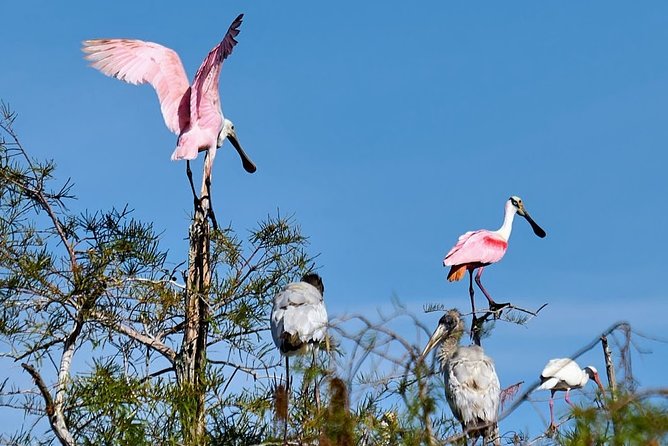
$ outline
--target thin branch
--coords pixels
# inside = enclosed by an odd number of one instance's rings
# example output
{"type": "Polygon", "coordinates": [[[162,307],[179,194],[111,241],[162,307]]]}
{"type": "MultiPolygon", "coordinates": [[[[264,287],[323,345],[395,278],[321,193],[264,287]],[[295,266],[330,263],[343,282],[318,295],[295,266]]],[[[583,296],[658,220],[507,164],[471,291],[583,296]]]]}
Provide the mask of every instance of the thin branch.
{"type": "MultiPolygon", "coordinates": [[[[42,207],[47,213],[52,222],[54,227],[67,251],[69,256],[71,271],[75,273],[78,269],[78,265],[74,249],[69,240],[66,236],[61,223],[50,204],[41,187],[38,189],[33,189],[24,184],[17,185],[28,192],[42,207]]],[[[30,160],[17,135],[10,126],[0,122],[0,127],[13,139],[14,143],[26,160],[32,172],[34,172],[35,168],[30,160]]]]}
{"type": "Polygon", "coordinates": [[[173,364],[175,363],[176,357],[176,352],[165,344],[150,336],[141,333],[131,327],[114,320],[107,316],[97,311],[92,311],[90,315],[102,323],[110,327],[118,332],[126,335],[138,342],[145,345],[161,354],[173,364]]]}

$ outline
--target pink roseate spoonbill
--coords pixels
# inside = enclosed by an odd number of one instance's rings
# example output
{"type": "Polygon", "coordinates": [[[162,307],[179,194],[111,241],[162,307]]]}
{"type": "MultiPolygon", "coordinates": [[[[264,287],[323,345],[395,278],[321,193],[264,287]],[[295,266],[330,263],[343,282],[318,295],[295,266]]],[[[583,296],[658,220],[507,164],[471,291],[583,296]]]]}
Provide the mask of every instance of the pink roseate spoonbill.
{"type": "Polygon", "coordinates": [[[84,41],[82,49],[92,66],[104,74],[132,84],[142,84],[148,82],[156,90],[166,127],[178,135],[176,148],[171,156],[171,160],[186,160],[188,177],[195,195],[189,163],[202,151],[207,151],[204,179],[210,185],[211,169],[217,148],[221,147],[225,139],[229,140],[241,158],[244,169],[252,174],[257,168],[239,144],[233,123],[222,115],[219,93],[219,78],[223,61],[232,53],[243,17],[242,13],[232,23],[222,41],[211,50],[199,68],[191,86],[178,54],[174,51],[157,43],[126,39],[100,39],[84,41]]]}
{"type": "Polygon", "coordinates": [[[475,321],[475,309],[473,283],[473,270],[478,270],[475,279],[478,286],[489,302],[490,310],[495,311],[505,307],[509,303],[497,304],[482,285],[481,278],[484,268],[489,265],[497,262],[503,258],[508,246],[508,242],[512,229],[513,220],[516,213],[525,218],[530,224],[535,234],[542,238],[546,236],[545,231],[534,221],[526,210],[520,198],[512,195],[505,204],[505,212],[503,224],[497,231],[481,230],[467,232],[460,236],[455,246],[448,252],[443,261],[444,266],[451,266],[447,277],[448,281],[460,281],[468,270],[470,279],[469,288],[472,309],[475,321]]]}
{"type": "Polygon", "coordinates": [[[541,385],[537,388],[551,391],[551,395],[549,403],[550,411],[550,425],[549,429],[555,429],[553,410],[554,402],[554,394],[558,391],[565,391],[565,400],[569,405],[574,406],[569,397],[570,390],[584,387],[590,379],[594,380],[605,397],[605,389],[601,382],[596,368],[592,366],[588,366],[583,369],[573,360],[569,358],[559,358],[548,361],[540,375],[541,385]]]}
{"type": "Polygon", "coordinates": [[[478,437],[482,436],[484,445],[491,444],[500,445],[500,440],[497,422],[500,398],[500,385],[493,360],[486,355],[479,345],[463,346],[458,345],[465,329],[460,312],[455,308],[445,313],[423,351],[422,359],[437,346],[441,346],[437,354],[444,375],[446,398],[454,415],[460,422],[463,430],[475,442],[478,437]]]}

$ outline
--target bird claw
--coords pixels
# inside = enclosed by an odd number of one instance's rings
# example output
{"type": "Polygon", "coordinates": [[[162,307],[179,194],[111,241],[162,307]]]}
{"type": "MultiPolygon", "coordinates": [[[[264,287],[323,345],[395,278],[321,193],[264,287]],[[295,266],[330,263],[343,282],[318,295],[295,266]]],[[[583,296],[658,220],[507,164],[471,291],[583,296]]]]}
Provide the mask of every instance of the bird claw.
{"type": "Polygon", "coordinates": [[[558,426],[552,422],[548,427],[545,433],[546,436],[551,438],[552,437],[558,432],[558,426]]]}
{"type": "Polygon", "coordinates": [[[503,303],[489,302],[489,306],[490,310],[494,315],[494,319],[498,319],[501,315],[503,309],[510,306],[510,302],[503,303]]]}

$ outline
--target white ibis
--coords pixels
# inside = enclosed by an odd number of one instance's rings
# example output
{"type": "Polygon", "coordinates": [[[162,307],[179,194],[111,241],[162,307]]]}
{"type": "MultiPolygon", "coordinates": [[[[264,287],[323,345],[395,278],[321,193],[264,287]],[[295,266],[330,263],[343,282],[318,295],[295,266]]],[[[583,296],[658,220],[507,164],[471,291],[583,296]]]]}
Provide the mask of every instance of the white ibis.
{"type": "Polygon", "coordinates": [[[492,359],[488,357],[480,345],[458,346],[464,331],[464,323],[458,310],[452,309],[442,316],[437,327],[423,351],[422,357],[426,356],[433,348],[440,344],[438,356],[444,374],[446,398],[453,413],[460,422],[465,433],[474,440],[482,435],[484,444],[500,445],[497,421],[500,397],[500,384],[492,359]]]}
{"type": "Polygon", "coordinates": [[[548,361],[540,376],[541,384],[538,389],[551,390],[551,395],[549,404],[550,410],[550,429],[556,428],[554,421],[553,409],[554,403],[554,394],[558,391],[565,391],[565,400],[569,405],[573,406],[569,396],[571,389],[576,389],[584,387],[591,377],[596,383],[604,396],[605,390],[600,380],[597,370],[594,366],[588,366],[583,369],[573,360],[569,358],[559,358],[548,361]]]}

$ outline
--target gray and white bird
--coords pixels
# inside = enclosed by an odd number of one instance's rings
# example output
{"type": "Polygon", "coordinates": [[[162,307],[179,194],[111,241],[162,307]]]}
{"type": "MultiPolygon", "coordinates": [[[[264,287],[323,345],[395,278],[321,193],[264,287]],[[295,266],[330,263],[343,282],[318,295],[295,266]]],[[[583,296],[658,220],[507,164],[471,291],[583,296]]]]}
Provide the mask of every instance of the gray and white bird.
{"type": "Polygon", "coordinates": [[[571,389],[576,389],[584,387],[591,377],[596,383],[604,396],[606,391],[600,380],[597,370],[594,366],[588,366],[583,369],[573,360],[569,358],[558,358],[549,360],[540,375],[541,384],[538,388],[544,390],[551,390],[551,395],[549,403],[550,411],[550,424],[549,429],[557,428],[554,422],[553,408],[554,404],[554,394],[558,391],[565,391],[565,400],[569,405],[573,406],[569,396],[571,389]]]}
{"type": "Polygon", "coordinates": [[[270,322],[272,335],[275,344],[286,360],[286,376],[289,381],[289,357],[298,354],[304,354],[310,351],[315,352],[319,345],[326,340],[328,318],[323,298],[324,292],[323,282],[319,275],[314,273],[306,273],[299,282],[294,282],[289,284],[275,296],[270,322]]]}
{"type": "Polygon", "coordinates": [[[486,355],[481,347],[476,345],[460,346],[459,342],[465,330],[464,323],[458,310],[452,309],[442,316],[436,329],[422,352],[423,359],[435,346],[441,345],[437,355],[444,373],[446,398],[453,413],[461,424],[464,431],[474,442],[482,435],[484,444],[500,445],[500,441],[497,421],[500,398],[500,384],[495,369],[493,360],[486,355]]]}

